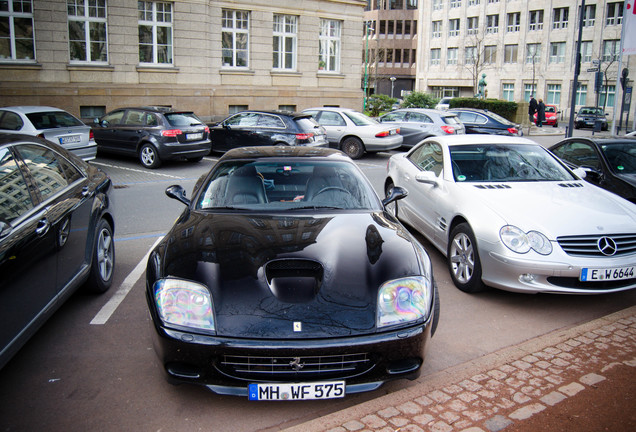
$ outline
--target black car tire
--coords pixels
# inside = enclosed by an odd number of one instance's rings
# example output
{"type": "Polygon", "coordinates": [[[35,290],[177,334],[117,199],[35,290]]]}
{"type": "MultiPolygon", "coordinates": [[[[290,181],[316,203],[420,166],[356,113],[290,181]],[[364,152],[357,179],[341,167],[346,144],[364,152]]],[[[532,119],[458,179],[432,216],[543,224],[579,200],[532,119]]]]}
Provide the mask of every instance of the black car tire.
{"type": "Polygon", "coordinates": [[[481,280],[482,272],[480,260],[474,235],[468,223],[460,223],[452,229],[449,239],[447,251],[447,261],[450,274],[453,281],[457,288],[467,293],[475,293],[487,289],[481,280]]]}
{"type": "Polygon", "coordinates": [[[100,293],[106,292],[111,286],[113,279],[115,263],[115,255],[114,240],[112,228],[106,220],[100,218],[95,233],[95,238],[93,243],[93,247],[90,274],[85,287],[91,292],[100,293]]]}
{"type": "Polygon", "coordinates": [[[203,159],[202,155],[201,157],[187,158],[187,162],[193,163],[197,163],[201,161],[203,159]]]}
{"type": "MultiPolygon", "coordinates": [[[[397,200],[386,206],[386,210],[392,215],[396,218],[398,218],[398,205],[397,200]]],[[[390,181],[386,183],[385,188],[385,198],[389,196],[391,191],[394,187],[394,182],[390,181]]]]}
{"type": "Polygon", "coordinates": [[[161,166],[161,159],[160,159],[156,149],[152,144],[146,143],[141,146],[139,153],[139,159],[142,165],[147,168],[151,169],[155,169],[161,166]]]}
{"type": "Polygon", "coordinates": [[[342,142],[341,146],[341,150],[348,156],[352,159],[359,159],[365,153],[365,148],[361,140],[355,137],[348,137],[342,142]]]}

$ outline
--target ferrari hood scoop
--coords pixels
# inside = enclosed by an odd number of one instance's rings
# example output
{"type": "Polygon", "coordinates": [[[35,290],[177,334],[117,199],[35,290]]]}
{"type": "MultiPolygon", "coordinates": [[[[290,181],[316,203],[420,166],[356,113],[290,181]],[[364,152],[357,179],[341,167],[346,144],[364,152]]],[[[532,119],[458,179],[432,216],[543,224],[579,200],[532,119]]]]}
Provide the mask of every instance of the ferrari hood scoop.
{"type": "Polygon", "coordinates": [[[311,260],[295,259],[281,259],[268,262],[265,266],[265,273],[270,290],[279,301],[286,303],[306,303],[314,299],[320,289],[323,278],[323,267],[319,262],[311,260]]]}

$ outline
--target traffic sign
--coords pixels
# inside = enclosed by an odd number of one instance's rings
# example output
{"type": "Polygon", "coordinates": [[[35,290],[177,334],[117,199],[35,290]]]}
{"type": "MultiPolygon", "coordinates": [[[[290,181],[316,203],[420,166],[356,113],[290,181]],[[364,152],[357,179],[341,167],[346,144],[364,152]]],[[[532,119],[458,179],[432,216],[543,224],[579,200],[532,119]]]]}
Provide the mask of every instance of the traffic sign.
{"type": "Polygon", "coordinates": [[[599,71],[599,67],[591,67],[593,68],[589,68],[588,67],[587,72],[597,72],[599,71]]]}

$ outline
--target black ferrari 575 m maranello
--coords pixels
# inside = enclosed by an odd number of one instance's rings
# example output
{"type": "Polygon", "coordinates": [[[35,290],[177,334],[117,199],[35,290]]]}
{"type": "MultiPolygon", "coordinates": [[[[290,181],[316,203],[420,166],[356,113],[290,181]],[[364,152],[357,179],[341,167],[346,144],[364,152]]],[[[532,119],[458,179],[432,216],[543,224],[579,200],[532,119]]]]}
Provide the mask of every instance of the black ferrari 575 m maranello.
{"type": "Polygon", "coordinates": [[[216,393],[247,396],[254,400],[317,399],[342,397],[346,394],[376,389],[388,380],[400,378],[416,379],[424,359],[426,342],[434,332],[439,318],[439,300],[427,252],[383,206],[407,194],[399,187],[382,203],[366,178],[349,157],[334,149],[289,147],[248,147],[229,151],[197,182],[190,200],[180,186],[170,186],[165,193],[188,206],[149,257],[147,269],[147,300],[155,330],[155,347],[170,381],[203,384],[216,393]]]}

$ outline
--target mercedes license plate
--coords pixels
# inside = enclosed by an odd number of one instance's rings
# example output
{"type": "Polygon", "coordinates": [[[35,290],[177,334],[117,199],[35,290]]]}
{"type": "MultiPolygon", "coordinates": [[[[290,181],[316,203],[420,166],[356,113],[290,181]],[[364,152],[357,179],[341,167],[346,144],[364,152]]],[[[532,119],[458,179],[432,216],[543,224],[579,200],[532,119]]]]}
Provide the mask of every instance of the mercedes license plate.
{"type": "Polygon", "coordinates": [[[280,383],[248,384],[248,396],[249,400],[301,400],[324,399],[342,398],[345,394],[345,381],[333,381],[331,382],[293,383],[280,383]]]}
{"type": "Polygon", "coordinates": [[[635,266],[630,267],[614,268],[607,269],[591,268],[584,268],[581,270],[580,281],[602,281],[623,280],[635,278],[635,266]]]}
{"type": "Polygon", "coordinates": [[[68,136],[60,137],[59,140],[60,144],[66,144],[77,143],[81,142],[81,136],[79,135],[70,135],[72,136],[68,136]]]}
{"type": "Polygon", "coordinates": [[[186,139],[189,140],[199,140],[203,138],[203,133],[188,133],[190,134],[186,134],[186,139]]]}

